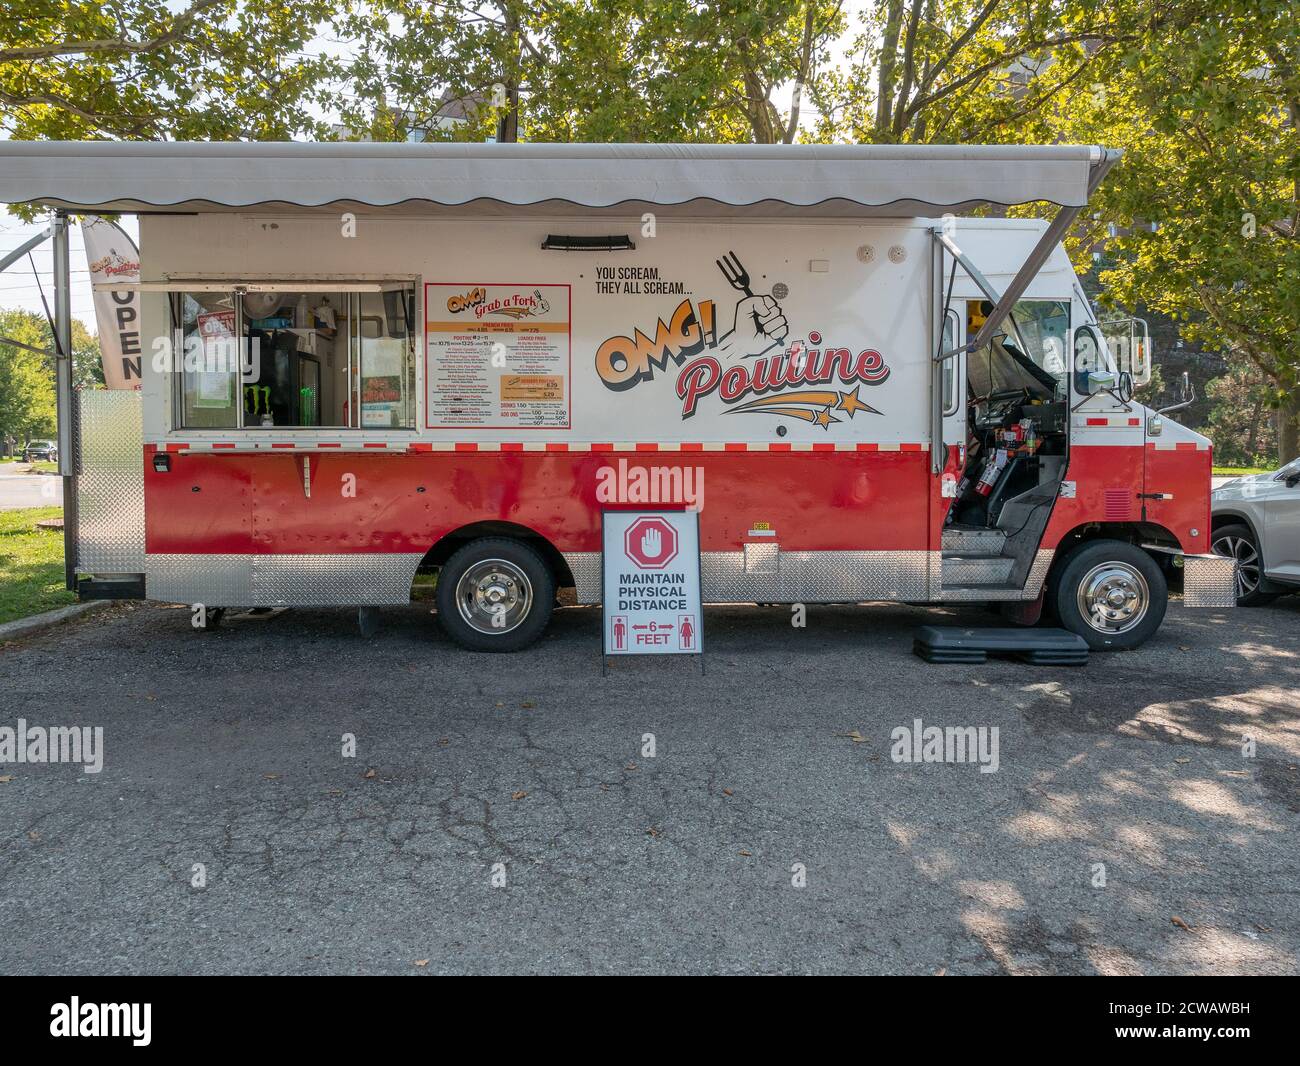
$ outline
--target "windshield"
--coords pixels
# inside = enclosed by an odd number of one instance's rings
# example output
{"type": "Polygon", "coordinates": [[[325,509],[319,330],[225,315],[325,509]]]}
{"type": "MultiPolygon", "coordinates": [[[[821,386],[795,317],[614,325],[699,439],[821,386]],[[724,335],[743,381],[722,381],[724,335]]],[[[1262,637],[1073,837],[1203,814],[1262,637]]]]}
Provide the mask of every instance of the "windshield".
{"type": "Polygon", "coordinates": [[[1070,305],[1068,301],[1043,300],[1022,300],[1017,302],[1011,313],[1016,332],[1025,348],[1024,352],[1035,364],[1058,380],[1063,379],[1068,369],[1066,355],[1070,324],[1070,305]]]}
{"type": "MultiPolygon", "coordinates": [[[[1021,300],[1015,305],[1010,319],[988,345],[971,355],[968,366],[971,387],[978,398],[1018,391],[1048,399],[1064,391],[1064,382],[1068,369],[1065,353],[1069,330],[1069,301],[1021,300]]],[[[992,309],[990,301],[968,301],[968,336],[974,336],[992,309]]]]}

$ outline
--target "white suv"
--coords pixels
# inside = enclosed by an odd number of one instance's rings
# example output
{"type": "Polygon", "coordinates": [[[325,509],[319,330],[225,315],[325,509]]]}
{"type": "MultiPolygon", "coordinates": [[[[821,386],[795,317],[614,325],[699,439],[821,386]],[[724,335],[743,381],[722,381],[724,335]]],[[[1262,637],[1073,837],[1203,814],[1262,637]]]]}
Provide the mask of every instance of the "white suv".
{"type": "Polygon", "coordinates": [[[1276,472],[1237,478],[1212,492],[1212,552],[1236,559],[1238,604],[1244,606],[1260,606],[1285,593],[1300,590],[1300,459],[1295,459],[1276,472]]]}

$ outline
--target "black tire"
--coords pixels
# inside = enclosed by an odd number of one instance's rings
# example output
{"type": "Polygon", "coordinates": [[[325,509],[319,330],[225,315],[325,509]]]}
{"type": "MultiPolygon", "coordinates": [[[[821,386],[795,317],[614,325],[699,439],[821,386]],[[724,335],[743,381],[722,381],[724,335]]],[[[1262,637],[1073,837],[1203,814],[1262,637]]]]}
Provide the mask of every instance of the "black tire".
{"type": "Polygon", "coordinates": [[[538,552],[519,540],[493,537],[473,540],[455,552],[440,571],[436,592],[439,623],[450,638],[464,649],[487,652],[514,652],[528,647],[540,637],[551,617],[555,600],[555,580],[548,565],[538,552]],[[477,571],[484,579],[480,582],[469,576],[477,571]],[[503,619],[499,627],[491,623],[498,617],[503,619]]]}
{"type": "Polygon", "coordinates": [[[1060,626],[1083,637],[1093,651],[1125,650],[1139,647],[1157,630],[1165,615],[1167,606],[1167,583],[1159,566],[1147,553],[1129,543],[1108,539],[1087,542],[1077,547],[1067,556],[1053,580],[1050,598],[1060,626]],[[1092,612],[1084,609],[1087,602],[1095,604],[1092,612]]]}
{"type": "Polygon", "coordinates": [[[1263,579],[1262,558],[1258,542],[1252,530],[1244,523],[1232,523],[1214,530],[1211,539],[1211,551],[1216,554],[1237,559],[1237,605],[1244,607],[1264,606],[1277,598],[1277,594],[1261,591],[1259,585],[1263,579]]]}

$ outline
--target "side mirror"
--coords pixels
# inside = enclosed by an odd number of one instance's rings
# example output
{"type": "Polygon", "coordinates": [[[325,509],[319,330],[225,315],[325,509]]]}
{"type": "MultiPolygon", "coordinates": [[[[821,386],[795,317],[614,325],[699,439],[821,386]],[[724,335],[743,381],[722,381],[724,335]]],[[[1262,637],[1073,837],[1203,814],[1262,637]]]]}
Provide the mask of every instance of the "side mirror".
{"type": "Polygon", "coordinates": [[[1132,401],[1134,392],[1134,378],[1128,371],[1122,371],[1119,376],[1119,382],[1116,390],[1116,394],[1123,403],[1127,404],[1132,401]]]}
{"type": "Polygon", "coordinates": [[[1100,392],[1113,389],[1118,385],[1119,379],[1114,372],[1107,370],[1089,371],[1087,380],[1089,393],[1094,395],[1100,392]]]}

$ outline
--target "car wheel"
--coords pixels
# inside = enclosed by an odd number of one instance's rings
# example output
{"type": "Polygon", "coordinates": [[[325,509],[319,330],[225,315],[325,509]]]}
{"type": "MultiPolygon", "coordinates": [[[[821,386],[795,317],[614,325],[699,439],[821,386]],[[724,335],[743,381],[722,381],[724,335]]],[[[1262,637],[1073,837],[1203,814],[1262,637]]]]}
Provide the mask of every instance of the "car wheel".
{"type": "Polygon", "coordinates": [[[521,541],[505,538],[484,538],[470,542],[452,555],[439,574],[436,593],[439,622],[451,639],[469,651],[508,652],[522,650],[538,639],[550,620],[555,600],[555,580],[547,564],[535,550],[521,541]]]}
{"type": "Polygon", "coordinates": [[[1084,543],[1067,556],[1053,584],[1052,600],[1057,618],[1062,627],[1083,637],[1091,649],[1096,651],[1133,649],[1146,641],[1161,624],[1167,608],[1167,584],[1159,566],[1146,552],[1126,542],[1115,540],[1098,540],[1084,543]]]}
{"type": "Polygon", "coordinates": [[[1275,594],[1261,591],[1260,586],[1263,575],[1261,555],[1253,532],[1247,525],[1235,523],[1223,526],[1213,532],[1211,542],[1211,550],[1214,554],[1235,559],[1236,565],[1237,605],[1247,607],[1263,606],[1276,598],[1275,594]]]}

